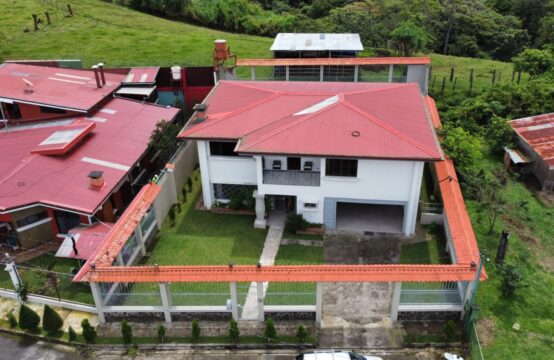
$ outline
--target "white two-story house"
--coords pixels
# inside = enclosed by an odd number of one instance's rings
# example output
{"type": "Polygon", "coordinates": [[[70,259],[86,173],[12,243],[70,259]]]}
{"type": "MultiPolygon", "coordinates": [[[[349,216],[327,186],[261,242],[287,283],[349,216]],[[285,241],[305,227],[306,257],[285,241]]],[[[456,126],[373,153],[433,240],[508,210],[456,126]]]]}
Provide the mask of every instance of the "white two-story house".
{"type": "Polygon", "coordinates": [[[243,189],[254,190],[257,214],[255,226],[265,226],[264,214],[276,211],[295,211],[311,222],[323,223],[328,230],[337,229],[400,233],[408,236],[414,234],[424,163],[441,159],[442,154],[421,93],[417,84],[220,81],[193,115],[178,137],[197,141],[205,207],[209,208],[217,202],[228,201],[232,193],[243,189]]]}

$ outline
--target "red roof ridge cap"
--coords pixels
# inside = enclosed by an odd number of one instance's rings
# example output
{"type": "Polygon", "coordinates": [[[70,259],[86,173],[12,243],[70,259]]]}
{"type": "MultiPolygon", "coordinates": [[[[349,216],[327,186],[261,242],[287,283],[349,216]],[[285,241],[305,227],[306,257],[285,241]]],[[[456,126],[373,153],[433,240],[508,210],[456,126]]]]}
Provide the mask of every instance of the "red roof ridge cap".
{"type": "Polygon", "coordinates": [[[261,88],[250,84],[245,81],[227,80],[221,80],[220,82],[223,84],[228,84],[245,88],[257,90],[270,93],[276,93],[279,91],[274,90],[261,88]]]}
{"type": "Polygon", "coordinates": [[[430,150],[426,147],[404,133],[401,132],[385,123],[374,116],[364,111],[348,101],[344,101],[343,104],[348,107],[352,110],[360,114],[370,120],[377,125],[411,144],[429,155],[433,156],[437,155],[430,150]]]}
{"type": "Polygon", "coordinates": [[[366,89],[362,90],[350,91],[343,92],[342,94],[347,95],[352,95],[368,93],[373,92],[385,91],[390,90],[407,87],[410,86],[416,86],[416,84],[414,83],[382,83],[384,84],[388,84],[388,85],[381,88],[366,89]]]}

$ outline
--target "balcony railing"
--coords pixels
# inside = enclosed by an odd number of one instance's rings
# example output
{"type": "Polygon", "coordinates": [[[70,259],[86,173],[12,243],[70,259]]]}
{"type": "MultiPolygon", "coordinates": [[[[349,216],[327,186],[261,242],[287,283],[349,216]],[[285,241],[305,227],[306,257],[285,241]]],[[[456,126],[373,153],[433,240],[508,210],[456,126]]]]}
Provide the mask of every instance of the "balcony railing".
{"type": "Polygon", "coordinates": [[[318,171],[285,170],[263,170],[263,183],[273,185],[283,185],[306,186],[320,186],[320,172],[318,171]]]}

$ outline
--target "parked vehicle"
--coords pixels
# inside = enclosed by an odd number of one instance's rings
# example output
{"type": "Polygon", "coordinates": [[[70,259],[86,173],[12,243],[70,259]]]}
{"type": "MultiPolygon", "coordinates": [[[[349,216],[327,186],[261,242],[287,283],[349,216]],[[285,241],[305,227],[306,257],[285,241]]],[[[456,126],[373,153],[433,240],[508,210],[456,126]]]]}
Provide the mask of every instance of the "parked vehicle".
{"type": "Polygon", "coordinates": [[[380,357],[374,356],[365,356],[357,354],[353,352],[338,351],[334,351],[318,351],[307,353],[302,354],[297,356],[295,360],[384,360],[380,357]]]}

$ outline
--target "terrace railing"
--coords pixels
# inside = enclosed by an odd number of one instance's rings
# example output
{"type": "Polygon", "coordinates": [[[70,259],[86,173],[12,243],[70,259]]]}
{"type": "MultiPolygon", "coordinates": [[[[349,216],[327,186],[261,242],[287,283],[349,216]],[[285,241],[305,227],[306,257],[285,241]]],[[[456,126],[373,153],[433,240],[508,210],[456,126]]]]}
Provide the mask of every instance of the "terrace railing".
{"type": "Polygon", "coordinates": [[[286,170],[263,170],[263,183],[273,185],[282,185],[305,186],[320,186],[320,178],[321,180],[320,172],[316,171],[287,170],[286,170]]]}
{"type": "Polygon", "coordinates": [[[462,292],[457,282],[403,282],[401,288],[399,305],[399,311],[425,311],[431,308],[437,310],[441,308],[445,310],[461,310],[463,303],[462,292]]]}

